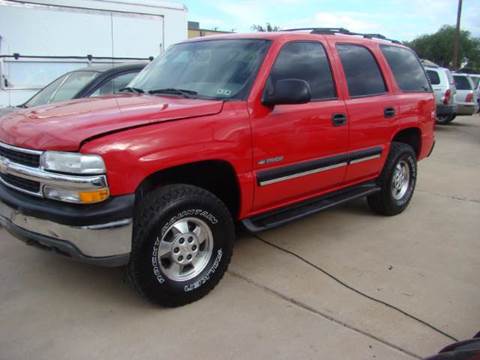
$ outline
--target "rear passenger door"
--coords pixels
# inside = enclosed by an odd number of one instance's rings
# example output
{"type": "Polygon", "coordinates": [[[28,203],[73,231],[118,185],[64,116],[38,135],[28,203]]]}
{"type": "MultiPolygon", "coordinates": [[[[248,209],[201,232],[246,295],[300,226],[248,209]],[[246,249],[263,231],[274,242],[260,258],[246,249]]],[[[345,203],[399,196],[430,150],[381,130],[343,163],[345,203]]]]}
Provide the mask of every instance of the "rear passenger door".
{"type": "Polygon", "coordinates": [[[282,45],[277,54],[264,88],[271,86],[280,79],[302,79],[309,83],[312,95],[312,101],[305,104],[266,106],[260,103],[252,109],[251,120],[252,124],[254,165],[256,180],[254,210],[279,206],[329,190],[340,185],[344,179],[348,146],[348,132],[346,122],[340,119],[346,115],[345,103],[339,98],[332,73],[329,58],[324,46],[321,41],[291,41],[282,45]]]}
{"type": "Polygon", "coordinates": [[[345,180],[346,185],[361,182],[377,176],[381,169],[387,152],[387,147],[392,126],[391,122],[395,119],[397,109],[388,91],[385,78],[372,49],[362,44],[338,42],[335,46],[339,59],[339,64],[346,80],[348,94],[345,101],[348,115],[350,159],[345,180]]]}

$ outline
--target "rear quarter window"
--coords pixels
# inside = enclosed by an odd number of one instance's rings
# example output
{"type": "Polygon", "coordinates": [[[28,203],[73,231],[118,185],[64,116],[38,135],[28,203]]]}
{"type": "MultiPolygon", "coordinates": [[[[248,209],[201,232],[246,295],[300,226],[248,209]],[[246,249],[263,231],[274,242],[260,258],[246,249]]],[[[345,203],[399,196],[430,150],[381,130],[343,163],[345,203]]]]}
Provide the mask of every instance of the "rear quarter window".
{"type": "Polygon", "coordinates": [[[472,87],[470,82],[466,76],[460,75],[454,75],[455,87],[456,85],[457,90],[472,90],[472,87]]]}
{"type": "Polygon", "coordinates": [[[412,50],[396,46],[382,45],[380,48],[388,63],[396,80],[397,84],[401,90],[409,92],[430,92],[431,88],[428,81],[423,68],[418,58],[412,50]]]}
{"type": "Polygon", "coordinates": [[[440,83],[440,79],[439,75],[436,71],[432,70],[427,70],[426,72],[431,84],[434,85],[439,85],[440,83]]]}

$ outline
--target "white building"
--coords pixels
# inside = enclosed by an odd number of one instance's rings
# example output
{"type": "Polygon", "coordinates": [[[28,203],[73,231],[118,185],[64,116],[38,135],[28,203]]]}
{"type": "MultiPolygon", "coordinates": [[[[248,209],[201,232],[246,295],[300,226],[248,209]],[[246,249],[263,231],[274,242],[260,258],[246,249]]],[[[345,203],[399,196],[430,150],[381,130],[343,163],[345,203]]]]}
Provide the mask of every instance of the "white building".
{"type": "Polygon", "coordinates": [[[88,65],[87,55],[92,55],[95,62],[123,61],[116,58],[146,58],[160,54],[167,47],[187,38],[187,10],[182,4],[156,0],[32,0],[25,1],[9,0],[0,0],[0,107],[20,104],[32,96],[36,91],[67,71],[88,65]],[[20,54],[15,59],[12,54],[20,54]],[[102,56],[105,59],[94,59],[102,56]]]}

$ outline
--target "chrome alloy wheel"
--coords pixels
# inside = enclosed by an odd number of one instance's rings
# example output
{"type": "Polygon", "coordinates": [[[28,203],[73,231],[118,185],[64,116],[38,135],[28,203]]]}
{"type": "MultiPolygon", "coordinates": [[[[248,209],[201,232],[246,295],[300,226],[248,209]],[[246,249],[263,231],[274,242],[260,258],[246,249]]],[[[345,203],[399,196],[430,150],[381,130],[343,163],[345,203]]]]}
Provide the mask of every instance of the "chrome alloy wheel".
{"type": "Polygon", "coordinates": [[[409,188],[410,184],[410,169],[409,165],[406,160],[401,160],[395,167],[393,173],[391,187],[392,195],[395,200],[399,200],[403,198],[407,192],[409,188]]]}
{"type": "Polygon", "coordinates": [[[175,281],[186,281],[192,279],[203,271],[209,262],[213,252],[213,235],[208,225],[203,221],[197,218],[192,217],[188,217],[177,221],[167,229],[160,241],[157,256],[159,266],[166,277],[175,281]]]}

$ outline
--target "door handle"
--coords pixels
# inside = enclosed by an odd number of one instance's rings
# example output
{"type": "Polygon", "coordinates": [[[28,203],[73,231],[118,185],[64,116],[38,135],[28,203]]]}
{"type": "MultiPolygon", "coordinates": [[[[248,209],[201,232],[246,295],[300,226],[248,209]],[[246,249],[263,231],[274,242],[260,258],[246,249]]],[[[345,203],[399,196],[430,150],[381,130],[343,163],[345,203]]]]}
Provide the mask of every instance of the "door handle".
{"type": "Polygon", "coordinates": [[[393,107],[389,107],[384,109],[384,117],[387,118],[391,118],[395,116],[395,109],[393,107]]]}
{"type": "Polygon", "coordinates": [[[342,113],[332,114],[332,123],[334,127],[342,126],[346,125],[347,121],[347,116],[344,114],[342,113]]]}

